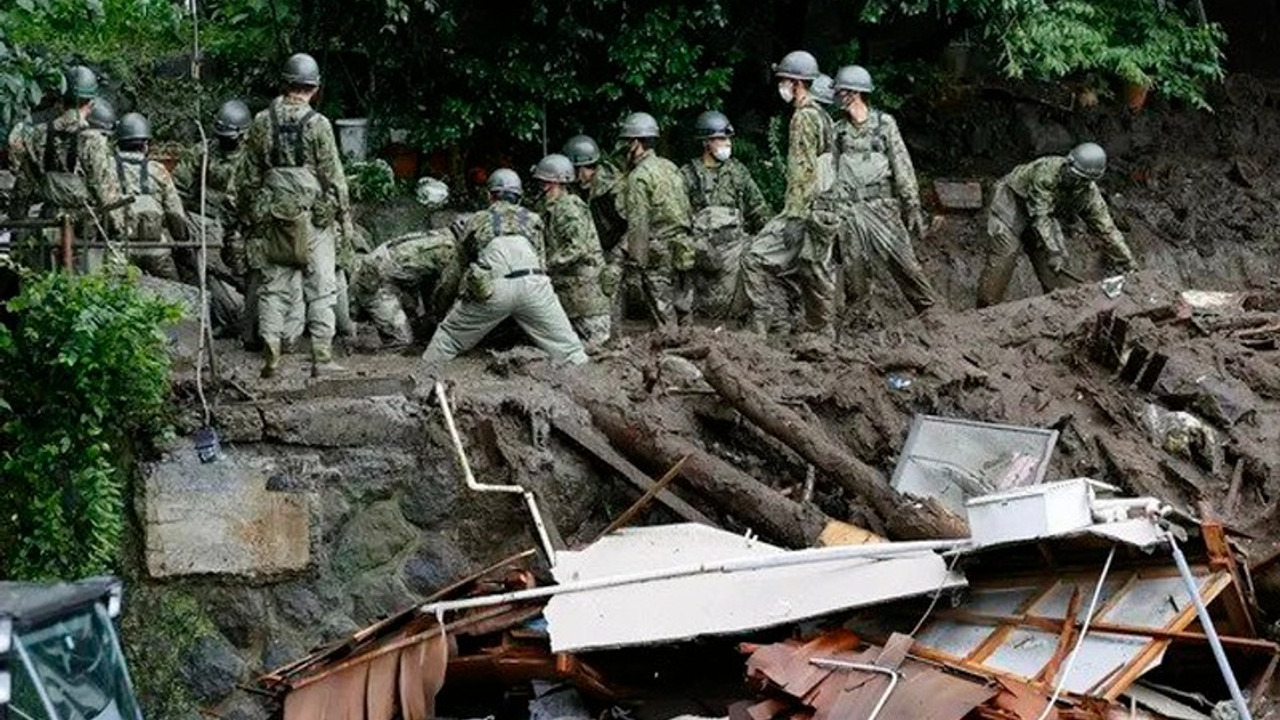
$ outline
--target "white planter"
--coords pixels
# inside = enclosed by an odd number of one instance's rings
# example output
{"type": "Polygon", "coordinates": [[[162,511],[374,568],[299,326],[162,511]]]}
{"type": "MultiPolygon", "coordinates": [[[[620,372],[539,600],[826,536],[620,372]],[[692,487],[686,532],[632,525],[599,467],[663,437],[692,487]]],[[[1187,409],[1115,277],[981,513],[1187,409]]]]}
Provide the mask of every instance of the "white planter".
{"type": "Polygon", "coordinates": [[[338,119],[333,123],[337,126],[339,144],[342,155],[350,160],[363,161],[368,157],[368,118],[351,118],[349,119],[338,119]]]}

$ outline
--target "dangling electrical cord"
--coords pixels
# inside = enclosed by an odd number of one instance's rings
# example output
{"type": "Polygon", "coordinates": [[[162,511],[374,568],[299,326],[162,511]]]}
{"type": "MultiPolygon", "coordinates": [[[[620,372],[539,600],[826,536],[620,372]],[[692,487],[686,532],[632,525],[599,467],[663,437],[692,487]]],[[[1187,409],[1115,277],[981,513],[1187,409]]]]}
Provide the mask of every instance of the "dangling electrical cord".
{"type": "Polygon", "coordinates": [[[201,79],[198,7],[197,0],[189,0],[193,24],[193,42],[191,69],[196,89],[195,97],[196,113],[194,122],[200,135],[201,154],[199,196],[199,231],[200,243],[198,264],[199,294],[199,339],[197,345],[196,372],[196,390],[202,409],[204,426],[197,437],[197,452],[206,463],[217,458],[219,452],[216,434],[211,430],[212,420],[211,410],[204,391],[203,375],[206,352],[212,353],[210,339],[207,276],[207,189],[209,152],[208,139],[202,124],[202,83],[201,79]]]}
{"type": "MultiPolygon", "coordinates": [[[[1080,633],[1068,658],[1060,680],[1057,684],[1052,695],[1037,720],[1046,720],[1053,710],[1064,689],[1080,650],[1087,635],[1091,622],[1096,611],[1099,600],[1116,551],[1116,545],[1113,544],[1100,574],[1083,621],[1080,633]]],[[[1066,618],[1065,622],[1072,622],[1074,618],[1066,618]]]]}

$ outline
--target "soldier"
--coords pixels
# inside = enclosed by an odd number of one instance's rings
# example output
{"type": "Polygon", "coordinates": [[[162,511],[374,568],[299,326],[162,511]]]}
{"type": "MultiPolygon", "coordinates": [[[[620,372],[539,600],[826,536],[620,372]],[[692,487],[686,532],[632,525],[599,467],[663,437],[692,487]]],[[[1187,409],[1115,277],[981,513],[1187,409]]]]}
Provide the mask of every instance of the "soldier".
{"type": "Polygon", "coordinates": [[[510,317],[528,334],[535,344],[557,360],[565,359],[575,364],[586,363],[587,356],[556,295],[545,268],[542,222],[537,215],[518,205],[522,192],[522,182],[514,171],[504,168],[493,172],[488,181],[491,203],[487,210],[476,213],[461,232],[460,247],[463,262],[467,263],[459,299],[434,333],[422,358],[429,363],[447,361],[474,347],[498,324],[510,317]]]}
{"type": "MultiPolygon", "coordinates": [[[[109,143],[100,132],[82,132],[89,127],[87,120],[98,93],[97,76],[88,67],[76,66],[67,71],[63,110],[56,118],[32,127],[27,140],[27,176],[21,182],[30,184],[33,192],[29,197],[42,202],[42,215],[52,218],[62,212],[90,210],[115,203],[120,196],[109,143]]],[[[89,236],[88,229],[103,220],[90,213],[76,233],[81,238],[89,236]]],[[[119,216],[118,212],[107,219],[112,225],[119,216]]]]}
{"type": "Polygon", "coordinates": [[[104,98],[96,98],[86,120],[89,130],[101,133],[109,145],[113,138],[117,123],[117,116],[111,103],[104,98]]]}
{"type": "Polygon", "coordinates": [[[732,207],[741,213],[744,229],[753,235],[761,230],[772,214],[762,194],[746,166],[732,157],[732,140],[734,129],[726,115],[717,111],[706,111],[699,116],[695,124],[698,137],[703,143],[703,151],[700,157],[687,164],[681,169],[692,209],[696,214],[711,206],[732,207]]]}
{"type": "Polygon", "coordinates": [[[828,189],[833,181],[832,156],[834,133],[830,116],[817,105],[810,91],[813,82],[820,74],[817,62],[810,53],[795,51],[785,56],[774,68],[780,97],[795,108],[790,122],[787,164],[787,183],[783,212],[770,221],[757,237],[745,259],[745,287],[751,306],[751,329],[762,334],[791,326],[776,289],[777,279],[782,274],[795,274],[805,315],[805,329],[824,338],[830,338],[834,291],[831,264],[832,248],[839,220],[831,210],[818,203],[820,193],[828,189]]]}
{"type": "Polygon", "coordinates": [[[609,253],[620,242],[625,231],[625,221],[622,216],[619,194],[621,173],[614,165],[602,159],[599,147],[590,136],[579,135],[571,138],[566,142],[562,152],[574,164],[577,180],[575,191],[588,203],[599,235],[603,251],[609,253]]]}
{"type": "Polygon", "coordinates": [[[67,93],[67,76],[60,72],[56,75],[56,82],[48,83],[44,96],[33,110],[31,116],[17,121],[11,129],[8,138],[10,168],[14,176],[14,184],[10,195],[9,212],[11,217],[27,217],[32,207],[40,202],[41,156],[34,148],[32,140],[36,128],[54,119],[61,113],[67,93]]]}
{"type": "Polygon", "coordinates": [[[456,239],[452,230],[442,229],[404,235],[378,247],[368,254],[357,254],[351,278],[351,295],[354,309],[372,320],[386,348],[401,348],[413,343],[412,326],[400,297],[406,296],[412,299],[415,310],[419,297],[424,301],[428,318],[438,323],[456,296],[460,274],[456,251],[456,239]]]}
{"type": "Polygon", "coordinates": [[[285,92],[254,118],[246,143],[240,203],[248,205],[256,226],[249,248],[250,265],[261,274],[258,306],[259,330],[264,342],[263,377],[272,377],[278,369],[282,343],[287,333],[287,315],[300,296],[305,304],[306,327],[311,339],[313,377],[343,370],[332,358],[337,293],[336,260],[338,234],[349,239],[355,236],[346,178],[330,121],[310,107],[322,80],[317,62],[307,54],[295,54],[286,61],[283,74],[285,92]]]}
{"type": "Polygon", "coordinates": [[[1049,292],[1065,286],[1072,277],[1066,267],[1067,251],[1060,220],[1082,217],[1094,232],[1108,239],[1106,253],[1110,261],[1127,271],[1136,270],[1137,264],[1121,232],[1116,228],[1096,182],[1103,176],[1106,166],[1106,152],[1095,143],[1082,143],[1065,156],[1046,156],[1019,166],[996,183],[988,211],[988,232],[991,248],[979,282],[978,307],[986,307],[1002,301],[1021,250],[1029,256],[1043,290],[1049,292]]]}
{"type": "Polygon", "coordinates": [[[922,239],[926,228],[913,165],[894,118],[887,113],[869,107],[865,96],[874,90],[871,75],[860,65],[843,66],[836,74],[834,89],[843,115],[836,125],[836,151],[837,165],[835,193],[845,222],[839,237],[847,297],[851,300],[866,299],[869,289],[867,260],[872,256],[884,263],[897,285],[918,314],[936,305],[937,297],[916,256],[911,238],[922,239]]]}
{"type": "Polygon", "coordinates": [[[719,317],[739,312],[742,278],[742,256],[749,245],[750,237],[760,231],[771,215],[771,211],[746,166],[732,157],[732,140],[734,129],[726,116],[717,110],[701,113],[695,123],[697,135],[703,143],[702,155],[684,166],[681,170],[694,214],[693,231],[698,259],[697,271],[694,275],[696,308],[704,316],[719,317]]]}
{"type": "Polygon", "coordinates": [[[692,238],[692,211],[679,169],[667,159],[657,156],[653,149],[660,132],[656,121],[649,113],[636,112],[624,119],[619,134],[627,148],[628,170],[622,182],[622,211],[628,227],[618,250],[625,259],[623,291],[616,300],[622,307],[628,291],[639,291],[654,320],[659,324],[687,322],[692,310],[692,285],[687,275],[696,262],[692,238]]]}
{"type": "Polygon", "coordinates": [[[171,249],[153,247],[138,249],[127,248],[127,242],[160,243],[185,242],[189,236],[185,213],[171,175],[161,163],[148,159],[148,148],[152,135],[149,121],[139,113],[128,113],[117,123],[115,165],[116,179],[122,193],[134,197],[133,202],[121,211],[120,238],[126,243],[127,259],[148,274],[174,281],[180,280],[171,249]]]}
{"type": "MultiPolygon", "coordinates": [[[[219,106],[214,125],[214,138],[205,143],[197,144],[184,153],[174,171],[175,184],[186,208],[193,239],[203,230],[206,242],[211,245],[222,245],[222,251],[216,255],[207,255],[206,276],[211,298],[211,313],[216,326],[244,335],[251,331],[256,335],[256,312],[244,312],[245,307],[256,308],[256,290],[246,298],[239,293],[249,290],[245,277],[248,273],[239,203],[236,198],[236,185],[244,154],[242,140],[253,118],[248,107],[240,100],[230,100],[219,106]]],[[[179,272],[185,282],[198,283],[199,266],[197,252],[190,250],[180,250],[175,253],[179,272]]]]}
{"type": "Polygon", "coordinates": [[[542,183],[546,232],[547,268],[554,288],[568,318],[589,352],[593,352],[609,340],[611,329],[610,300],[602,288],[600,275],[605,267],[605,259],[591,214],[585,202],[567,189],[576,176],[570,159],[560,154],[552,154],[543,158],[534,169],[533,177],[542,183]]]}

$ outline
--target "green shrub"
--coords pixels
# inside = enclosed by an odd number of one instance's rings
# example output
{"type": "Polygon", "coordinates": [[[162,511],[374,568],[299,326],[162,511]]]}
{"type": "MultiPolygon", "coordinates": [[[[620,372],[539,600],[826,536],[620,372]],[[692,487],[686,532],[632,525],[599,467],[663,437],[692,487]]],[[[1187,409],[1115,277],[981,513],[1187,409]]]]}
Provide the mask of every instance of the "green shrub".
{"type": "Polygon", "coordinates": [[[0,478],[0,507],[7,509],[0,521],[0,577],[31,579],[71,578],[112,571],[117,565],[125,522],[126,465],[132,439],[151,437],[164,430],[170,363],[164,327],[178,319],[179,309],[147,295],[127,279],[99,275],[73,276],[61,272],[26,277],[20,295],[7,304],[12,314],[10,326],[0,326],[0,478]]]}
{"type": "Polygon", "coordinates": [[[353,202],[370,203],[386,202],[395,196],[399,190],[392,168],[387,162],[381,159],[364,161],[348,161],[345,165],[345,173],[348,181],[350,197],[353,202]]]}

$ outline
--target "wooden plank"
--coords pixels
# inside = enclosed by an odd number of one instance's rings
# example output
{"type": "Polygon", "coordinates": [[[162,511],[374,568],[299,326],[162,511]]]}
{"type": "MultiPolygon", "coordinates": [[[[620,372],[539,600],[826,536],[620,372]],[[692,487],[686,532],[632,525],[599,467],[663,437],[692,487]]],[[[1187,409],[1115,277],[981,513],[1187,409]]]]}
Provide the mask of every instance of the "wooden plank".
{"type": "MultiPolygon", "coordinates": [[[[593,429],[558,419],[552,419],[552,428],[620,475],[643,493],[647,493],[657,485],[642,471],[615,450],[603,436],[593,429]]],[[[669,491],[661,491],[656,496],[657,501],[661,503],[686,521],[717,527],[711,519],[669,491]]]]}
{"type": "MultiPolygon", "coordinates": [[[[1014,616],[987,615],[959,610],[940,610],[935,613],[937,617],[954,620],[970,624],[998,626],[1004,624],[1054,632],[1061,631],[1063,619],[1032,615],[1014,616]]],[[[1089,628],[1092,632],[1185,642],[1207,643],[1208,637],[1202,633],[1097,622],[1091,622],[1089,628]]],[[[1272,653],[1280,652],[1280,645],[1271,641],[1253,638],[1219,635],[1224,647],[1241,650],[1272,653]]],[[[1082,629],[1082,623],[1078,621],[1071,624],[1074,630],[1082,629]]]]}
{"type": "Polygon", "coordinates": [[[620,515],[601,533],[601,538],[627,525],[659,494],[665,491],[666,487],[679,476],[679,472],[685,462],[689,459],[690,455],[685,455],[664,474],[653,487],[648,490],[637,501],[620,515]]]}
{"type": "MultiPolygon", "coordinates": [[[[1224,526],[1215,520],[1202,523],[1201,531],[1210,559],[1211,568],[1227,571],[1231,582],[1223,597],[1224,605],[1233,634],[1253,636],[1257,634],[1249,604],[1239,580],[1240,574],[1234,555],[1227,539],[1224,526]]],[[[1243,464],[1242,460],[1237,467],[1243,464]]]]}

